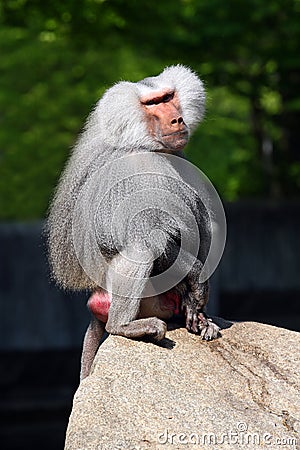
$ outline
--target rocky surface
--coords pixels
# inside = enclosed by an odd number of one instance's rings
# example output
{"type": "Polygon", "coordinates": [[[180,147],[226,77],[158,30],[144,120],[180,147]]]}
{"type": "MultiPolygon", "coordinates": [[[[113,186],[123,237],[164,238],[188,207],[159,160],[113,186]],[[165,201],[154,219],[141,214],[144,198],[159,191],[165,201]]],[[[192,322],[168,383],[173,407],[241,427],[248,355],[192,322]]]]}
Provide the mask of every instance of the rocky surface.
{"type": "Polygon", "coordinates": [[[170,330],[160,346],[141,341],[133,341],[117,336],[109,336],[99,349],[90,376],[83,380],[76,394],[67,432],[65,450],[170,449],[212,449],[216,450],[231,449],[300,449],[300,333],[261,324],[248,322],[235,324],[222,331],[222,337],[212,342],[204,342],[184,329],[170,330]]]}

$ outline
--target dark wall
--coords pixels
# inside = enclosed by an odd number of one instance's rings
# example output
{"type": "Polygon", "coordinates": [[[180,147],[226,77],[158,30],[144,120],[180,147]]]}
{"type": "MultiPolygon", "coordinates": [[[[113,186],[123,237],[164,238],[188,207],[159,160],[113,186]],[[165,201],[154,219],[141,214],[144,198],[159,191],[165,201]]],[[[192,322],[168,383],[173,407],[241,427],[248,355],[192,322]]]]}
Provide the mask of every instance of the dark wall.
{"type": "Polygon", "coordinates": [[[0,350],[23,350],[60,349],[80,347],[89,316],[85,306],[87,297],[85,293],[77,294],[64,292],[51,281],[47,261],[45,240],[43,234],[43,224],[40,222],[28,224],[0,224],[0,246],[1,250],[0,271],[0,350]]]}
{"type": "Polygon", "coordinates": [[[253,320],[284,327],[300,331],[300,202],[293,201],[283,203],[250,202],[239,203],[226,205],[228,228],[227,242],[224,254],[217,275],[219,279],[219,311],[220,315],[232,320],[253,320]]]}
{"type": "MultiPolygon", "coordinates": [[[[51,282],[47,264],[45,243],[42,233],[43,223],[26,224],[0,224],[0,384],[0,434],[1,450],[31,449],[62,450],[64,446],[64,436],[75,390],[79,382],[81,344],[89,316],[85,306],[87,297],[85,293],[78,294],[64,293],[51,282]]],[[[226,205],[228,236],[226,248],[220,265],[213,277],[210,304],[211,311],[228,319],[241,320],[258,320],[300,330],[300,278],[299,273],[300,237],[300,203],[273,204],[248,202],[237,204],[226,205]]]]}
{"type": "Polygon", "coordinates": [[[85,304],[87,295],[64,293],[51,282],[47,264],[45,244],[42,231],[42,222],[27,224],[0,224],[0,359],[0,445],[3,450],[22,450],[27,449],[62,450],[64,446],[64,436],[72,404],[72,399],[79,382],[81,343],[89,317],[85,304]]]}
{"type": "Polygon", "coordinates": [[[220,289],[224,292],[239,292],[248,290],[263,291],[278,291],[295,290],[300,291],[300,202],[278,203],[250,202],[227,204],[225,208],[227,213],[228,232],[226,248],[220,266],[220,289]]]}
{"type": "MultiPolygon", "coordinates": [[[[262,319],[266,316],[265,309],[270,307],[269,300],[272,296],[272,309],[283,308],[291,295],[299,313],[300,287],[300,203],[268,203],[250,202],[246,203],[227,204],[225,208],[228,226],[227,243],[221,263],[213,279],[211,310],[217,314],[221,312],[229,318],[232,312],[235,319],[246,320],[252,318],[245,316],[249,310],[249,302],[260,301],[256,308],[261,311],[262,319]],[[232,299],[236,299],[237,307],[234,311],[230,311],[232,299]],[[241,316],[237,317],[236,309],[241,311],[241,316]]],[[[39,222],[28,224],[0,224],[0,350],[20,350],[67,349],[80,347],[89,316],[85,306],[87,297],[86,293],[65,293],[54,285],[50,278],[47,262],[45,242],[42,231],[43,224],[39,222]]]]}

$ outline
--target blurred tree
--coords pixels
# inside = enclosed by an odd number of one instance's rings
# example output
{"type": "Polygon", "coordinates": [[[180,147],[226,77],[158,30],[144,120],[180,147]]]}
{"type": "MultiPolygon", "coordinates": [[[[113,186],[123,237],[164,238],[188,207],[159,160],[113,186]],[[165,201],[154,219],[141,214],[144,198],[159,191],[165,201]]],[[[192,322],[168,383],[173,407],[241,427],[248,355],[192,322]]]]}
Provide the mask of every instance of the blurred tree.
{"type": "Polygon", "coordinates": [[[0,141],[0,218],[5,219],[33,219],[43,216],[46,212],[51,195],[69,151],[91,107],[102,94],[105,88],[117,78],[122,78],[122,68],[128,70],[132,76],[136,67],[136,77],[143,76],[126,46],[122,45],[121,38],[113,29],[113,20],[108,13],[101,16],[100,30],[105,32],[104,37],[97,42],[98,31],[93,44],[88,31],[93,9],[84,8],[89,2],[46,2],[16,0],[1,4],[0,52],[2,56],[0,60],[1,84],[0,90],[1,120],[0,141]],[[81,13],[83,18],[80,25],[81,13]]]}
{"type": "MultiPolygon", "coordinates": [[[[299,194],[300,182],[300,156],[298,127],[300,116],[300,58],[299,54],[300,34],[300,0],[247,0],[243,2],[236,0],[229,0],[225,2],[218,0],[183,0],[175,3],[167,1],[154,9],[151,1],[143,2],[142,12],[137,1],[129,2],[124,14],[127,25],[127,31],[132,37],[132,43],[139,39],[139,45],[169,61],[181,61],[194,67],[204,76],[209,86],[223,86],[223,100],[227,105],[228,123],[235,117],[248,121],[249,128],[243,124],[236,129],[232,151],[233,161],[238,149],[239,170],[243,170],[244,162],[252,173],[252,190],[243,174],[238,172],[236,182],[240,178],[244,181],[236,193],[240,195],[261,194],[274,197],[299,194]],[[252,139],[243,139],[242,134],[250,131],[252,139]],[[243,115],[240,114],[243,99],[243,115]],[[235,113],[235,108],[239,109],[239,114],[235,113]],[[231,106],[228,110],[228,97],[231,106]]],[[[215,113],[223,115],[226,108],[214,101],[214,97],[220,100],[220,89],[211,91],[215,113]]],[[[223,122],[215,120],[214,125],[218,135],[223,122]]],[[[229,143],[233,130],[229,130],[228,140],[223,133],[224,141],[229,143]]],[[[211,139],[212,150],[215,145],[211,139]]]]}
{"type": "Polygon", "coordinates": [[[1,129],[0,134],[0,216],[4,219],[30,219],[45,215],[50,195],[72,144],[91,106],[100,97],[106,86],[119,79],[139,79],[146,75],[158,73],[165,65],[172,63],[188,64],[200,73],[208,88],[208,107],[207,118],[187,149],[191,158],[210,177],[224,197],[230,200],[248,196],[269,196],[298,195],[300,184],[300,162],[298,125],[300,112],[300,59],[298,50],[300,33],[300,0],[247,0],[243,2],[236,0],[187,0],[158,2],[130,0],[48,0],[0,0],[0,84],[1,129]]]}

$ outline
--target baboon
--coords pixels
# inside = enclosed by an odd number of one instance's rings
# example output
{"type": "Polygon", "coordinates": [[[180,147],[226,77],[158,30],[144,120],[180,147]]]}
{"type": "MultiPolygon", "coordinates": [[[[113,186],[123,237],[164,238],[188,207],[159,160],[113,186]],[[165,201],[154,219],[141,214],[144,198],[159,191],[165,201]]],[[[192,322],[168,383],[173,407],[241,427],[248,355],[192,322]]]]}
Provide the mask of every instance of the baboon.
{"type": "Polygon", "coordinates": [[[62,175],[51,206],[48,221],[49,258],[54,277],[62,287],[75,290],[90,290],[92,294],[88,304],[92,313],[92,319],[84,340],[81,379],[87,375],[105,328],[108,333],[134,338],[149,336],[157,340],[163,339],[166,332],[166,321],[175,313],[180,313],[185,319],[186,329],[208,340],[218,337],[219,329],[205,314],[204,309],[208,299],[208,282],[200,278],[210,245],[212,233],[210,215],[201,198],[189,184],[189,176],[181,173],[180,166],[173,159],[184,161],[183,149],[204,114],[205,94],[201,80],[187,67],[177,65],[168,67],[158,76],[146,78],[138,82],[119,82],[105,92],[90,115],[62,175]],[[198,232],[201,239],[195,257],[182,244],[184,240],[190,245],[198,232]],[[165,291],[159,282],[154,282],[166,272],[165,291]]]}

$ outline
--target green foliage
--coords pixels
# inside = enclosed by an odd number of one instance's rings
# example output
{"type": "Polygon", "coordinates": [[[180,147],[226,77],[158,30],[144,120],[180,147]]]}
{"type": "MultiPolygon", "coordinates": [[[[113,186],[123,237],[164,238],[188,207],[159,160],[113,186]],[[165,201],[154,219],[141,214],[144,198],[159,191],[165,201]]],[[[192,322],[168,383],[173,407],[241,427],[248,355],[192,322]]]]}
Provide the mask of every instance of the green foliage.
{"type": "Polygon", "coordinates": [[[2,72],[6,74],[2,81],[1,97],[2,125],[0,137],[1,144],[0,186],[2,195],[1,204],[2,218],[32,218],[37,217],[45,212],[49,198],[50,190],[57,178],[58,170],[63,164],[70,145],[81,125],[80,116],[87,113],[86,102],[94,102],[93,93],[88,90],[88,86],[82,82],[82,75],[79,75],[80,67],[76,66],[76,58],[73,52],[68,52],[63,42],[51,41],[46,42],[42,39],[33,39],[25,29],[2,28],[0,35],[1,54],[8,55],[0,61],[2,72]]]}
{"type": "Polygon", "coordinates": [[[300,112],[300,60],[298,48],[300,35],[300,0],[249,0],[242,2],[235,0],[187,0],[158,2],[130,0],[50,0],[8,0],[0,2],[0,111],[0,217],[5,220],[14,219],[32,219],[44,216],[60,172],[90,109],[110,84],[120,79],[137,80],[145,76],[158,73],[165,65],[178,62],[190,65],[205,81],[208,92],[207,116],[186,150],[190,157],[211,179],[224,199],[233,200],[244,197],[298,195],[300,186],[299,126],[300,112]]]}
{"type": "Polygon", "coordinates": [[[232,95],[226,87],[214,88],[208,101],[206,118],[189,145],[187,151],[189,159],[199,167],[211,180],[219,192],[222,198],[233,201],[246,196],[254,196],[262,190],[261,177],[257,176],[259,169],[257,162],[256,153],[253,149],[255,145],[254,139],[251,133],[248,114],[249,108],[249,102],[241,97],[232,95]]]}

